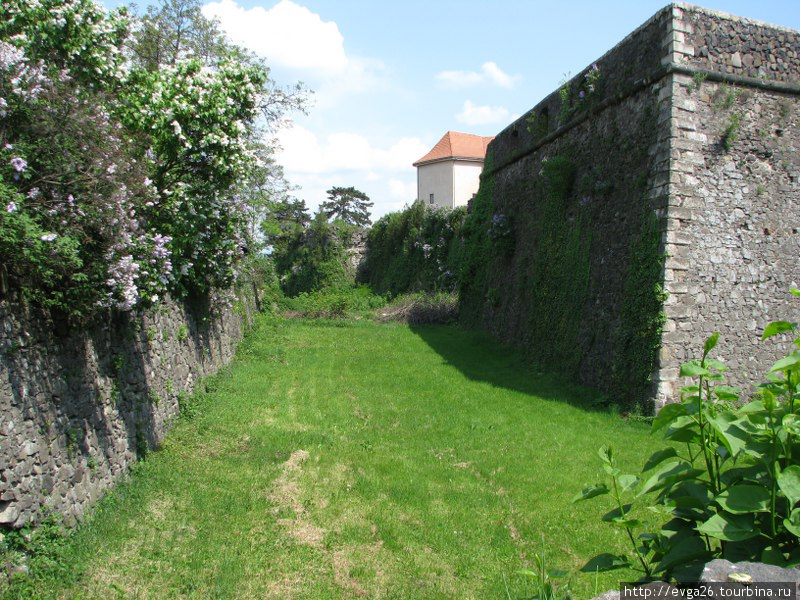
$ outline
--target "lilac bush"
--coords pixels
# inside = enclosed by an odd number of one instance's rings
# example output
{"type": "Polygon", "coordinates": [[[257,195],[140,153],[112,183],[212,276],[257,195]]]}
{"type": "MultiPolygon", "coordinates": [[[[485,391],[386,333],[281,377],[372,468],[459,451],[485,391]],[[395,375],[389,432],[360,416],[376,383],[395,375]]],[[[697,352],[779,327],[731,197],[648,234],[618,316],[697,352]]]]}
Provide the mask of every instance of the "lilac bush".
{"type": "Polygon", "coordinates": [[[265,150],[256,124],[268,105],[270,83],[265,66],[232,53],[237,60],[217,60],[213,67],[194,60],[179,61],[154,71],[146,69],[125,58],[124,44],[132,22],[123,9],[110,14],[92,0],[11,0],[3,3],[0,19],[0,208],[0,249],[11,285],[28,301],[81,318],[108,307],[126,311],[155,304],[169,294],[180,296],[234,283],[256,211],[246,187],[251,178],[258,179],[265,150]]]}

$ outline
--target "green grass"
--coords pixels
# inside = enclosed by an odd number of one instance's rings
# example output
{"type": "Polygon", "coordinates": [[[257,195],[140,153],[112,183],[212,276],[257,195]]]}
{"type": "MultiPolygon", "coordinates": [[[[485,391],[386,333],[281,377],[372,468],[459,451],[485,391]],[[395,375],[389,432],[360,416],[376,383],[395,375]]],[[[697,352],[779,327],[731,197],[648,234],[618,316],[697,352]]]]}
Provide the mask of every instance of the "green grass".
{"type": "MultiPolygon", "coordinates": [[[[584,408],[593,393],[532,371],[512,352],[499,347],[482,335],[447,326],[413,328],[360,322],[263,321],[243,344],[235,362],[195,399],[191,418],[179,421],[160,450],[136,466],[130,479],[101,501],[95,513],[71,538],[53,567],[32,570],[34,579],[8,596],[75,598],[508,598],[530,597],[532,588],[515,571],[531,566],[544,538],[549,566],[576,571],[595,553],[627,550],[623,535],[598,519],[609,508],[602,500],[574,505],[569,500],[584,487],[602,479],[597,449],[607,442],[619,448],[623,468],[637,468],[658,445],[646,425],[584,408]]],[[[575,573],[569,582],[577,598],[590,598],[596,590],[595,576],[575,573]]],[[[635,574],[601,575],[596,589],[603,592],[635,574]]]]}

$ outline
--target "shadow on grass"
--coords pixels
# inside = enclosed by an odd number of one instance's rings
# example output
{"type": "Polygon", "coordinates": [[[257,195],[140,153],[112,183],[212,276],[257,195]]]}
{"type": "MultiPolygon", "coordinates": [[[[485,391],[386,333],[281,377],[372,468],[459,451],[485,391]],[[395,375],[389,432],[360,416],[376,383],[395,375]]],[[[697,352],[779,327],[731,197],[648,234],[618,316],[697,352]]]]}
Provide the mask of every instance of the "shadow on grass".
{"type": "Polygon", "coordinates": [[[456,325],[410,325],[411,330],[441,357],[445,363],[454,367],[470,380],[488,383],[494,386],[509,389],[548,400],[563,402],[588,411],[605,412],[609,410],[607,399],[598,391],[570,381],[570,373],[559,374],[549,373],[527,360],[519,351],[499,343],[486,333],[476,330],[468,330],[456,325]]]}

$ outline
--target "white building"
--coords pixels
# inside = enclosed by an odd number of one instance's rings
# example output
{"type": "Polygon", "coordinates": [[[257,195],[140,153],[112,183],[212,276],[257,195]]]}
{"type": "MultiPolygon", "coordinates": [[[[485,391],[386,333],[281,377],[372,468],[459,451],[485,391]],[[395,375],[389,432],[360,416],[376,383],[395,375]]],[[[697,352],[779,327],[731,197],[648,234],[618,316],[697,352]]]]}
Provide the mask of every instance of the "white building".
{"type": "Polygon", "coordinates": [[[492,138],[450,131],[445,134],[432,150],[413,164],[417,169],[417,197],[430,206],[452,208],[465,205],[478,191],[480,175],[484,164],[486,149],[492,138]]]}

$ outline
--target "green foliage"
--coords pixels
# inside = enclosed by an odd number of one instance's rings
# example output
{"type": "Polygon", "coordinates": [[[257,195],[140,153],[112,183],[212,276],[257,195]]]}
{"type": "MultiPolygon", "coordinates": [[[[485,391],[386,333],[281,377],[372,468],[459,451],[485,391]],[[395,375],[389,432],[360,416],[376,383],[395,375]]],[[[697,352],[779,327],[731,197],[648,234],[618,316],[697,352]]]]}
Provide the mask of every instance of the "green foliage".
{"type": "Polygon", "coordinates": [[[224,37],[217,28],[215,23],[204,18],[201,11],[202,4],[197,0],[161,0],[158,5],[149,5],[145,14],[140,20],[139,26],[132,36],[131,43],[133,58],[137,64],[151,71],[156,71],[163,65],[174,65],[181,60],[194,59],[210,62],[215,58],[225,54],[227,49],[224,37]]]}
{"type": "Polygon", "coordinates": [[[586,489],[576,497],[577,501],[613,492],[616,508],[603,518],[627,532],[634,555],[600,555],[588,564],[587,569],[611,569],[634,564],[648,577],[696,579],[698,565],[716,556],[734,561],[759,561],[786,567],[800,565],[800,447],[800,327],[795,323],[780,321],[769,324],[762,339],[784,334],[793,335],[795,348],[771,367],[766,382],[760,385],[756,399],[737,407],[740,391],[723,384],[725,365],[709,356],[720,338],[716,333],[706,341],[701,358],[682,365],[680,375],[697,381],[681,389],[681,402],[664,406],[652,423],[653,432],[660,432],[670,445],[652,455],[644,465],[641,477],[622,474],[609,447],[599,452],[613,487],[602,484],[586,489]],[[642,529],[643,523],[632,517],[634,500],[646,495],[656,511],[670,518],[657,532],[634,537],[633,531],[642,529]]]}
{"type": "Polygon", "coordinates": [[[534,240],[537,251],[526,258],[520,278],[525,281],[531,345],[542,351],[536,356],[547,365],[573,368],[577,359],[574,349],[580,326],[580,317],[588,288],[591,236],[584,207],[570,201],[575,169],[571,161],[564,156],[555,156],[543,162],[540,175],[531,182],[530,196],[534,198],[537,209],[536,217],[526,217],[526,222],[515,224],[495,202],[492,179],[483,181],[473,206],[473,211],[465,220],[461,272],[459,276],[461,297],[460,310],[465,323],[482,323],[485,306],[499,303],[501,292],[494,287],[491,271],[503,263],[508,270],[507,260],[512,256],[519,235],[514,228],[525,227],[525,238],[534,240]]]}
{"type": "Polygon", "coordinates": [[[560,126],[566,124],[576,113],[589,107],[599,96],[598,88],[601,81],[601,69],[595,62],[583,75],[577,84],[566,75],[558,91],[560,100],[558,121],[560,126]]]}
{"type": "Polygon", "coordinates": [[[689,93],[691,94],[701,89],[703,83],[707,77],[707,73],[697,72],[692,76],[692,79],[687,88],[689,93]]]}
{"type": "Polygon", "coordinates": [[[346,287],[354,282],[355,274],[349,262],[348,252],[358,231],[357,227],[338,219],[330,223],[322,207],[312,220],[303,201],[285,199],[270,203],[262,229],[271,252],[270,258],[281,289],[286,295],[295,296],[303,292],[312,292],[328,287],[346,287]]]}
{"type": "Polygon", "coordinates": [[[657,219],[651,212],[647,211],[642,216],[642,224],[639,236],[632,242],[628,255],[628,263],[620,321],[615,331],[614,345],[615,359],[612,365],[612,387],[610,393],[616,405],[625,410],[643,414],[651,414],[651,378],[660,346],[661,331],[666,318],[663,311],[663,304],[667,297],[661,282],[661,274],[664,258],[661,248],[661,233],[657,219]]]}
{"type": "Polygon", "coordinates": [[[287,298],[283,300],[282,304],[285,309],[299,314],[306,317],[315,318],[340,319],[350,317],[366,317],[375,309],[385,304],[385,299],[375,294],[367,286],[354,286],[352,287],[330,287],[310,292],[302,292],[293,298],[287,298]]]}
{"type": "Polygon", "coordinates": [[[723,131],[721,138],[721,143],[726,152],[730,152],[734,143],[738,140],[739,133],[741,126],[741,122],[742,116],[738,113],[732,113],[729,118],[723,131]]]}
{"type": "MultiPolygon", "coordinates": [[[[545,543],[544,536],[542,536],[542,548],[541,553],[534,556],[535,569],[525,569],[518,571],[518,574],[524,577],[533,583],[534,587],[534,595],[529,597],[529,600],[571,600],[572,596],[569,590],[569,583],[568,581],[563,584],[558,583],[556,580],[566,578],[567,572],[565,571],[548,569],[545,556],[545,543]]],[[[510,594],[507,594],[510,599],[510,594]]]]}
{"type": "Polygon", "coordinates": [[[579,333],[580,319],[588,288],[590,260],[591,232],[587,224],[587,215],[581,210],[571,217],[567,218],[568,202],[574,179],[574,164],[565,156],[556,156],[543,162],[541,177],[537,182],[536,196],[542,199],[541,210],[536,220],[531,223],[533,238],[537,240],[537,251],[529,267],[530,327],[533,343],[547,349],[541,358],[547,363],[569,369],[575,367],[578,358],[573,351],[575,341],[579,333]]]}
{"type": "Polygon", "coordinates": [[[350,225],[358,227],[368,227],[370,223],[370,215],[369,208],[374,205],[366,194],[352,187],[345,188],[341,187],[334,187],[327,190],[328,200],[320,204],[320,209],[328,219],[339,220],[350,225]]]}
{"type": "Polygon", "coordinates": [[[47,571],[57,575],[66,573],[67,569],[63,559],[63,554],[69,540],[68,531],[65,527],[61,518],[53,513],[43,517],[36,527],[26,526],[18,530],[11,530],[0,533],[0,593],[5,597],[19,599],[38,597],[36,583],[20,573],[12,573],[15,566],[24,565],[32,572],[47,571]]]}
{"type": "Polygon", "coordinates": [[[732,108],[740,94],[735,85],[724,85],[718,89],[714,96],[714,108],[721,110],[728,110],[732,108]]]}
{"type": "Polygon", "coordinates": [[[466,208],[446,209],[428,208],[423,202],[417,201],[402,211],[386,215],[377,221],[370,230],[367,238],[366,281],[379,293],[394,296],[405,292],[420,291],[451,290],[455,289],[461,228],[466,214],[466,208]]]}
{"type": "Polygon", "coordinates": [[[281,287],[285,294],[292,296],[305,292],[312,292],[329,287],[345,287],[354,283],[355,275],[350,267],[348,253],[356,228],[341,221],[329,222],[321,210],[308,227],[295,227],[282,234],[279,243],[274,244],[272,256],[281,287]]]}
{"type": "Polygon", "coordinates": [[[459,252],[458,277],[461,318],[468,324],[480,324],[483,313],[483,305],[487,300],[489,289],[489,267],[493,254],[493,246],[489,233],[493,217],[496,213],[494,193],[493,157],[490,151],[486,155],[484,170],[479,189],[473,201],[472,210],[466,217],[462,229],[463,245],[459,252]]]}
{"type": "Polygon", "coordinates": [[[560,125],[564,125],[571,117],[573,113],[572,98],[571,88],[569,81],[564,81],[558,90],[560,102],[559,107],[559,115],[558,120],[560,125]]]}
{"type": "Polygon", "coordinates": [[[297,93],[275,90],[264,64],[223,41],[214,23],[203,18],[196,0],[169,0],[156,25],[153,11],[141,27],[131,23],[124,10],[109,14],[91,0],[12,1],[4,3],[4,17],[0,24],[0,248],[11,289],[24,300],[80,322],[109,307],[125,311],[157,304],[167,293],[183,296],[233,284],[246,249],[254,244],[250,234],[267,190],[279,188],[280,171],[275,168],[262,134],[288,109],[302,106],[297,93]],[[153,44],[172,53],[156,52],[158,64],[126,51],[125,41],[131,28],[141,37],[156,28],[161,39],[153,44]]]}

